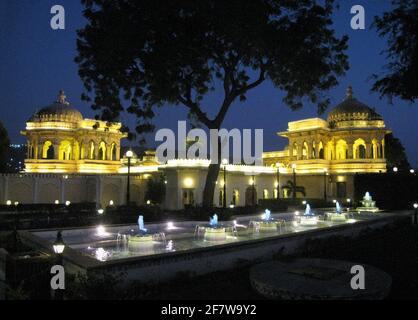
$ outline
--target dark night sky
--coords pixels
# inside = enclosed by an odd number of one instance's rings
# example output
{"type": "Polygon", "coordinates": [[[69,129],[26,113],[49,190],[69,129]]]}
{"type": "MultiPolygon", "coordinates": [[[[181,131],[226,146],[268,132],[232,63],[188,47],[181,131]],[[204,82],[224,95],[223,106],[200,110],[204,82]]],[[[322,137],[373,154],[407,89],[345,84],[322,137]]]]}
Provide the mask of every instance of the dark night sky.
{"type": "MultiPolygon", "coordinates": [[[[73,61],[76,54],[76,30],[84,25],[81,3],[76,0],[39,0],[1,0],[0,5],[0,102],[1,114],[0,119],[8,130],[13,143],[25,142],[19,132],[24,128],[25,122],[35,110],[52,102],[61,88],[65,90],[69,101],[87,117],[94,117],[94,113],[87,104],[81,101],[82,84],[77,73],[77,66],[73,61]],[[66,30],[53,31],[50,27],[50,8],[57,3],[63,5],[66,10],[66,30]]],[[[370,92],[371,83],[368,79],[371,74],[381,72],[383,64],[388,63],[380,53],[386,46],[386,42],[378,37],[375,30],[370,28],[373,16],[377,15],[389,8],[389,0],[344,0],[335,15],[334,22],[338,35],[348,34],[350,38],[348,54],[350,59],[350,69],[344,78],[340,78],[340,85],[327,93],[331,99],[333,105],[339,103],[344,97],[346,87],[350,84],[354,87],[354,95],[361,101],[375,108],[384,117],[386,124],[403,143],[407,151],[411,164],[418,167],[418,107],[396,99],[391,106],[386,99],[380,100],[377,94],[370,92]],[[362,4],[366,11],[366,30],[351,30],[350,25],[350,7],[356,4],[362,4]]],[[[277,137],[274,132],[287,130],[287,122],[316,116],[316,108],[308,104],[301,110],[293,112],[281,102],[283,94],[266,83],[251,91],[246,102],[234,104],[225,120],[224,128],[264,128],[264,150],[272,150],[284,147],[286,140],[277,137]]],[[[180,107],[161,108],[155,121],[157,128],[166,127],[175,128],[178,120],[185,120],[185,109],[180,107]]],[[[214,94],[204,101],[209,105],[217,105],[221,97],[221,90],[214,94]]],[[[124,114],[120,120],[125,123],[134,124],[132,116],[124,114]]],[[[153,144],[153,135],[149,141],[153,144]]]]}

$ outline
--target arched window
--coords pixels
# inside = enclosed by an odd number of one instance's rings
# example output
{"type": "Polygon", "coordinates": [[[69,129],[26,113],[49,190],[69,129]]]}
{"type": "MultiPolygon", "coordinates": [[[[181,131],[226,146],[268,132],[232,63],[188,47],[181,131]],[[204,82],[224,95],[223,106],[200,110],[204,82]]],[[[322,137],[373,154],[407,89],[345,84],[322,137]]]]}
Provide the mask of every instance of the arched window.
{"type": "Polygon", "coordinates": [[[239,190],[235,189],[233,191],[232,203],[235,207],[236,206],[239,204],[239,190]]]}
{"type": "Polygon", "coordinates": [[[308,144],[305,142],[307,141],[303,142],[302,155],[302,159],[307,159],[308,157],[308,144]]]}
{"type": "Polygon", "coordinates": [[[347,155],[348,149],[346,141],[342,139],[339,139],[336,145],[336,159],[338,160],[342,160],[347,159],[347,155]]]}
{"type": "Polygon", "coordinates": [[[359,145],[358,150],[358,156],[359,154],[358,158],[361,159],[365,159],[366,157],[366,149],[363,145],[359,145]]]}
{"type": "Polygon", "coordinates": [[[321,159],[325,159],[324,149],[322,141],[321,140],[318,146],[318,158],[321,159]]]}
{"type": "Polygon", "coordinates": [[[99,160],[106,160],[106,146],[105,142],[101,141],[103,142],[100,142],[99,147],[99,160]]]}
{"type": "Polygon", "coordinates": [[[366,144],[364,140],[360,138],[356,140],[353,145],[353,155],[354,159],[365,159],[366,157],[366,144]]]}
{"type": "Polygon", "coordinates": [[[71,160],[72,156],[72,149],[71,142],[67,140],[64,140],[60,142],[59,149],[59,160],[71,160]]]}
{"type": "Polygon", "coordinates": [[[55,155],[54,150],[54,148],[51,141],[47,141],[43,144],[42,151],[42,158],[45,159],[54,159],[55,155]]]}
{"type": "Polygon", "coordinates": [[[263,192],[263,199],[268,199],[269,197],[269,193],[268,189],[264,189],[263,192]]]}

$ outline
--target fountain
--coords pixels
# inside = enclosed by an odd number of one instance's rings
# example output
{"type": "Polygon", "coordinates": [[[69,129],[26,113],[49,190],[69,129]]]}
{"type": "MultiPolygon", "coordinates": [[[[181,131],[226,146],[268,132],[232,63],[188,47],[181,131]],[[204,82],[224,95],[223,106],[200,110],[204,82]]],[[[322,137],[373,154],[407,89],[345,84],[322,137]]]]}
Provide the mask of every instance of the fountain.
{"type": "Polygon", "coordinates": [[[141,214],[138,218],[138,234],[134,235],[130,235],[128,238],[128,244],[129,250],[137,250],[141,248],[154,245],[156,241],[161,242],[161,241],[165,242],[165,235],[163,232],[151,234],[147,232],[149,231],[145,228],[143,216],[141,214]]]}
{"type": "MultiPolygon", "coordinates": [[[[221,224],[219,224],[218,220],[218,216],[219,215],[215,214],[213,216],[209,218],[209,224],[205,225],[197,225],[195,229],[195,238],[200,239],[202,234],[203,235],[203,239],[207,241],[222,241],[226,240],[227,234],[227,228],[225,227],[221,224]]],[[[233,230],[231,229],[233,228],[228,228],[229,229],[233,230]]]]}
{"type": "Polygon", "coordinates": [[[301,217],[300,218],[300,225],[303,226],[316,226],[318,222],[318,218],[312,213],[311,208],[309,204],[306,204],[306,208],[303,216],[301,217]]]}
{"type": "Polygon", "coordinates": [[[204,239],[208,241],[222,241],[226,239],[226,228],[219,224],[218,220],[218,216],[219,215],[215,214],[210,218],[209,222],[209,226],[205,228],[205,230],[204,239]]]}
{"type": "Polygon", "coordinates": [[[362,201],[360,201],[362,206],[361,207],[357,207],[356,210],[358,212],[376,212],[380,210],[378,209],[380,208],[376,207],[376,203],[372,198],[369,192],[366,192],[364,196],[362,201]]]}
{"type": "Polygon", "coordinates": [[[336,201],[336,207],[335,212],[327,214],[332,222],[345,222],[347,218],[345,214],[342,211],[342,209],[338,201],[336,201]]]}
{"type": "Polygon", "coordinates": [[[261,220],[251,221],[250,222],[250,226],[254,226],[253,227],[256,232],[276,232],[278,227],[280,227],[280,231],[282,225],[286,225],[284,220],[276,220],[271,217],[271,211],[268,209],[266,209],[263,214],[261,220]]]}

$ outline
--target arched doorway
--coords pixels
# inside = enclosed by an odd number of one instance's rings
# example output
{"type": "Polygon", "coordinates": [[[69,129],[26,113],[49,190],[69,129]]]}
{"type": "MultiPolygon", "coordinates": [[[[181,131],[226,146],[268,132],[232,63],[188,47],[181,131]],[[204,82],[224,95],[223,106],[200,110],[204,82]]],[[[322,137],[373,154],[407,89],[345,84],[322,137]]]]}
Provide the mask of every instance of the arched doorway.
{"type": "Polygon", "coordinates": [[[71,142],[67,140],[62,140],[59,146],[59,160],[71,160],[72,156],[72,149],[71,142]]]}
{"type": "Polygon", "coordinates": [[[101,141],[103,142],[100,142],[99,147],[99,154],[98,159],[100,160],[104,160],[102,161],[106,160],[106,146],[105,142],[101,141]]]}
{"type": "Polygon", "coordinates": [[[253,206],[257,204],[257,191],[255,187],[256,186],[248,186],[245,193],[245,205],[248,206],[253,206]]]}
{"type": "Polygon", "coordinates": [[[54,148],[51,141],[47,141],[43,144],[42,151],[42,158],[45,159],[54,159],[55,155],[54,148]]]}
{"type": "Polygon", "coordinates": [[[365,159],[366,157],[366,144],[364,140],[360,138],[356,140],[353,145],[353,155],[355,159],[365,159]]]}
{"type": "Polygon", "coordinates": [[[345,140],[340,139],[337,143],[336,146],[336,160],[343,160],[347,158],[347,153],[348,149],[347,144],[345,140]]]}

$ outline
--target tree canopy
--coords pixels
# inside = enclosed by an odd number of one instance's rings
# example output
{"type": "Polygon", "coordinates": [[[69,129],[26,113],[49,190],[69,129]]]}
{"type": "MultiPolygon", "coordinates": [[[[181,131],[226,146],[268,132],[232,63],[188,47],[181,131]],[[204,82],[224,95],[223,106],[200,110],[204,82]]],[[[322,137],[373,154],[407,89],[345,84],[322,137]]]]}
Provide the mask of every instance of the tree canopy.
{"type": "Polygon", "coordinates": [[[418,74],[418,2],[415,0],[392,0],[393,10],[386,12],[380,17],[375,17],[374,24],[377,29],[380,36],[386,38],[388,42],[388,49],[384,52],[390,62],[385,66],[386,73],[379,75],[374,75],[375,81],[373,86],[373,90],[379,92],[381,96],[396,97],[413,102],[418,98],[418,80],[416,75],[418,74]]]}
{"type": "MultiPolygon", "coordinates": [[[[325,110],[330,100],[321,93],[338,84],[337,78],[345,73],[348,68],[348,59],[344,52],[347,47],[347,36],[337,38],[332,27],[333,0],[316,1],[312,0],[204,0],[200,1],[190,0],[155,1],[141,0],[83,0],[87,25],[78,32],[78,55],[75,60],[79,65],[79,73],[86,89],[82,98],[91,102],[93,109],[100,111],[102,120],[114,120],[125,110],[137,116],[136,132],[141,134],[153,129],[152,119],[155,115],[155,108],[167,105],[181,105],[187,108],[190,116],[203,126],[212,129],[219,129],[232,103],[238,100],[244,101],[249,91],[268,80],[285,93],[284,103],[294,109],[302,107],[305,99],[317,105],[319,111],[325,110]],[[205,106],[202,99],[215,88],[216,82],[221,84],[223,99],[220,105],[205,106]],[[209,111],[216,116],[208,115],[209,111]]],[[[219,170],[219,165],[210,166],[205,188],[204,203],[212,202],[215,183],[219,170]]]]}
{"type": "Polygon", "coordinates": [[[400,140],[390,133],[385,136],[385,156],[388,168],[391,169],[394,167],[398,167],[402,171],[410,170],[410,166],[405,149],[402,144],[400,140]]]}

